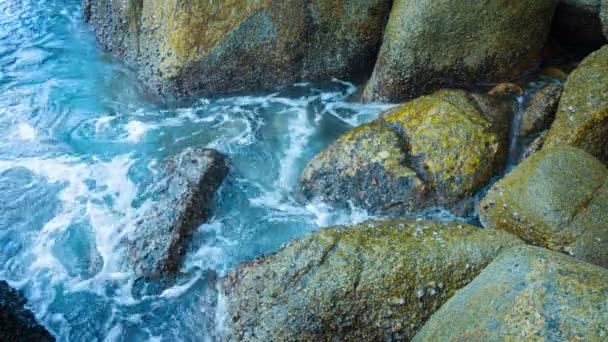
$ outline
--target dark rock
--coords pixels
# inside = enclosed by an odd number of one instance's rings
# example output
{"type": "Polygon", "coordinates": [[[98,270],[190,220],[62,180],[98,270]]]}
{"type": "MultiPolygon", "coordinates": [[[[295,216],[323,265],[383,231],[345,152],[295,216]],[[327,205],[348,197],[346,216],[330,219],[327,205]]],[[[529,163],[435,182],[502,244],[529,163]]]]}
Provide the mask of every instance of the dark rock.
{"type": "Polygon", "coordinates": [[[26,300],[20,292],[11,288],[5,281],[0,281],[0,341],[55,341],[55,338],[43,327],[37,322],[33,314],[25,308],[26,300]]]}
{"type": "Polygon", "coordinates": [[[434,314],[413,340],[419,341],[605,341],[608,336],[608,270],[548,250],[530,246],[517,246],[497,257],[475,280],[458,292],[434,314]]]}
{"type": "Polygon", "coordinates": [[[294,0],[279,1],[257,0],[234,0],[220,1],[198,0],[188,1],[166,0],[86,0],[84,10],[86,20],[91,26],[101,44],[112,53],[125,59],[129,64],[137,66],[141,77],[154,91],[174,96],[213,95],[261,90],[291,84],[298,81],[328,80],[332,78],[355,79],[366,77],[371,73],[392,2],[384,0],[314,0],[310,1],[294,0]]]}
{"type": "Polygon", "coordinates": [[[481,82],[497,82],[511,79],[533,63],[544,44],[549,33],[557,0],[512,0],[506,5],[504,0],[469,1],[405,0],[395,0],[373,74],[364,91],[364,99],[371,101],[398,102],[417,97],[447,86],[477,84],[481,82]]]}
{"type": "Polygon", "coordinates": [[[543,149],[524,161],[515,169],[491,188],[479,206],[480,219],[485,227],[507,231],[516,235],[529,243],[565,253],[579,259],[608,268],[608,189],[608,169],[595,158],[582,150],[568,146],[563,146],[557,148],[543,149]]]}
{"type": "Polygon", "coordinates": [[[563,88],[562,86],[555,84],[548,84],[535,91],[533,95],[528,99],[524,107],[522,114],[520,130],[520,135],[525,138],[541,133],[549,128],[555,117],[563,88]]]}
{"type": "Polygon", "coordinates": [[[552,35],[562,42],[572,45],[581,45],[591,47],[599,47],[606,43],[605,37],[603,36],[602,25],[600,18],[600,10],[601,0],[560,0],[557,7],[553,21],[552,35]]]}
{"type": "Polygon", "coordinates": [[[225,289],[227,293],[227,339],[250,341],[357,341],[408,340],[436,310],[458,290],[467,284],[502,251],[522,242],[509,234],[494,230],[484,230],[464,224],[397,219],[384,221],[373,221],[351,227],[339,227],[327,228],[291,243],[274,255],[241,265],[238,271],[225,279],[225,289]]]}
{"type": "Polygon", "coordinates": [[[214,195],[228,172],[228,159],[215,150],[205,149],[188,149],[166,162],[153,192],[154,203],[140,220],[136,224],[135,228],[128,238],[128,260],[138,276],[146,278],[157,279],[172,275],[179,269],[184,254],[193,231],[208,219],[214,195]]]}

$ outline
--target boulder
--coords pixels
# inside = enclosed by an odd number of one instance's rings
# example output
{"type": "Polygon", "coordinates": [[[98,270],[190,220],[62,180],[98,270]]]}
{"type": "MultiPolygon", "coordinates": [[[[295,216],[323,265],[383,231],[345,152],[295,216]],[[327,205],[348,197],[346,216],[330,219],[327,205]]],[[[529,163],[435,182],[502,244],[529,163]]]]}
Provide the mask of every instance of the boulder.
{"type": "Polygon", "coordinates": [[[498,256],[479,276],[463,289],[459,291],[437,311],[415,337],[412,341],[596,341],[605,341],[608,335],[608,270],[548,250],[530,246],[518,246],[498,256]]]}
{"type": "Polygon", "coordinates": [[[151,279],[159,279],[171,276],[178,270],[193,231],[206,221],[209,217],[214,195],[228,172],[228,159],[215,150],[189,148],[178,155],[166,161],[159,173],[158,179],[151,194],[152,203],[141,218],[136,222],[133,230],[129,235],[127,245],[128,261],[139,277],[151,279]]]}
{"type": "Polygon", "coordinates": [[[398,102],[416,97],[450,85],[468,85],[491,81],[495,82],[512,78],[517,75],[532,63],[543,46],[548,35],[557,0],[520,0],[510,1],[508,6],[501,0],[474,1],[394,0],[392,9],[374,71],[364,91],[364,100],[398,102]]]}
{"type": "Polygon", "coordinates": [[[608,45],[586,57],[575,71],[571,73],[566,82],[555,120],[549,132],[544,148],[550,148],[562,145],[569,145],[581,148],[593,155],[601,161],[608,165],[608,118],[608,45]]]}
{"type": "Polygon", "coordinates": [[[413,212],[437,205],[446,206],[457,211],[466,211],[469,197],[480,188],[498,171],[502,169],[505,159],[509,117],[508,110],[488,97],[480,95],[473,95],[461,90],[445,90],[409,102],[390,111],[374,122],[357,127],[348,132],[310,162],[301,176],[300,188],[305,197],[309,199],[317,197],[326,202],[343,206],[351,204],[374,213],[390,212],[401,213],[413,212]]]}
{"type": "Polygon", "coordinates": [[[84,15],[103,47],[138,68],[140,76],[154,91],[171,96],[214,95],[267,89],[302,81],[327,80],[333,77],[343,79],[357,79],[368,76],[373,67],[391,4],[384,0],[314,0],[310,1],[294,0],[279,1],[259,0],[237,0],[221,1],[199,0],[189,1],[167,0],[85,0],[84,15]]]}
{"type": "Polygon", "coordinates": [[[43,327],[37,322],[33,314],[25,308],[26,304],[26,300],[20,292],[12,288],[4,281],[0,281],[0,341],[38,341],[42,342],[51,341],[55,341],[55,338],[43,327]]]}
{"type": "Polygon", "coordinates": [[[572,45],[581,45],[591,47],[599,47],[606,43],[605,37],[603,36],[602,25],[600,18],[600,7],[602,0],[560,0],[557,7],[553,21],[552,35],[562,42],[572,45]]]}
{"type": "Polygon", "coordinates": [[[350,227],[335,227],[324,229],[291,243],[274,255],[241,265],[238,271],[225,279],[227,319],[225,325],[228,340],[261,341],[367,341],[411,339],[424,322],[450,297],[469,282],[502,251],[521,242],[509,234],[494,230],[484,230],[464,224],[402,219],[373,221],[350,227]]]}
{"type": "Polygon", "coordinates": [[[523,162],[509,174],[494,185],[479,205],[479,212],[481,221],[485,227],[503,230],[513,233],[529,243],[565,253],[582,260],[608,268],[608,189],[608,169],[595,158],[582,150],[568,146],[557,148],[541,150],[523,162]]]}
{"type": "Polygon", "coordinates": [[[538,134],[548,129],[553,121],[556,113],[563,88],[561,85],[555,84],[547,84],[536,90],[526,102],[523,109],[520,128],[520,136],[527,138],[538,134]]]}

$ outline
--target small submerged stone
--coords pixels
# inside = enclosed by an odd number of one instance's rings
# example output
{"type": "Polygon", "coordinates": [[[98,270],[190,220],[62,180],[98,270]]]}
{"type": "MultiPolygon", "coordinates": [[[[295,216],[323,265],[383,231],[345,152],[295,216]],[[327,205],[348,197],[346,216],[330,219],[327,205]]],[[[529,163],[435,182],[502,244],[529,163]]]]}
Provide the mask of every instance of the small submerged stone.
{"type": "Polygon", "coordinates": [[[490,262],[505,249],[521,244],[520,240],[507,233],[494,230],[484,230],[465,224],[403,219],[373,221],[350,227],[334,227],[324,229],[289,244],[274,255],[241,265],[237,271],[225,279],[224,286],[227,297],[227,336],[228,340],[263,341],[360,340],[410,340],[428,318],[459,289],[466,285],[490,262]]]}
{"type": "Polygon", "coordinates": [[[215,150],[190,148],[166,162],[152,194],[154,202],[150,208],[136,224],[134,231],[128,236],[128,261],[138,276],[155,279],[171,276],[178,270],[193,231],[208,219],[214,195],[228,172],[228,162],[227,158],[215,150]]]}

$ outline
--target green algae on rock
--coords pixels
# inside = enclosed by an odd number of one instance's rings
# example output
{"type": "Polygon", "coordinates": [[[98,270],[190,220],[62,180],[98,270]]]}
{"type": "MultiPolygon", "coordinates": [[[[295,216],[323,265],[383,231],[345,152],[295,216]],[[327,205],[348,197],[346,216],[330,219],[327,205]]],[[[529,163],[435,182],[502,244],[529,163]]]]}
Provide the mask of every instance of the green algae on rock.
{"type": "Polygon", "coordinates": [[[578,68],[571,73],[566,82],[555,120],[549,132],[544,148],[549,148],[561,145],[569,145],[581,148],[593,155],[608,166],[608,45],[586,57],[578,68]]]}
{"type": "Polygon", "coordinates": [[[390,7],[390,2],[379,0],[350,1],[344,0],[283,1],[249,0],[212,1],[208,0],[181,1],[175,0],[85,0],[85,19],[91,26],[104,47],[137,67],[141,78],[155,91],[173,96],[212,95],[261,90],[289,84],[302,80],[355,79],[371,72],[380,43],[390,7]]]}
{"type": "Polygon", "coordinates": [[[600,8],[602,0],[560,0],[557,7],[553,21],[552,35],[559,40],[567,44],[588,46],[593,48],[601,46],[607,42],[603,35],[600,17],[600,8]]]}
{"type": "Polygon", "coordinates": [[[388,112],[373,122],[353,129],[311,161],[301,176],[301,190],[306,198],[320,197],[323,201],[343,205],[349,203],[373,212],[384,212],[391,211],[399,213],[416,211],[436,205],[443,205],[466,211],[466,200],[504,166],[507,126],[509,119],[508,110],[487,96],[473,95],[461,90],[445,90],[409,102],[388,112]]]}
{"type": "Polygon", "coordinates": [[[430,316],[435,311],[458,290],[469,282],[502,251],[523,242],[507,233],[495,230],[485,230],[464,224],[402,219],[373,221],[350,227],[334,227],[324,229],[291,243],[274,255],[241,266],[238,271],[225,279],[224,285],[227,297],[227,337],[231,340],[263,341],[358,340],[409,340],[430,316]]]}
{"type": "Polygon", "coordinates": [[[458,292],[435,313],[412,341],[605,341],[608,336],[608,270],[560,254],[536,247],[528,246],[517,246],[497,257],[475,280],[458,292]]]}
{"type": "Polygon", "coordinates": [[[557,148],[541,150],[523,162],[509,174],[492,187],[479,206],[480,218],[485,227],[503,230],[513,233],[529,243],[566,253],[576,258],[608,268],[608,189],[608,169],[595,158],[582,150],[567,145],[557,148]]]}
{"type": "Polygon", "coordinates": [[[514,0],[507,5],[501,0],[477,1],[395,0],[393,5],[383,42],[373,74],[365,89],[364,98],[369,101],[379,101],[398,102],[428,93],[448,85],[464,85],[490,81],[499,81],[511,78],[527,67],[544,44],[549,32],[557,0],[514,0]]]}

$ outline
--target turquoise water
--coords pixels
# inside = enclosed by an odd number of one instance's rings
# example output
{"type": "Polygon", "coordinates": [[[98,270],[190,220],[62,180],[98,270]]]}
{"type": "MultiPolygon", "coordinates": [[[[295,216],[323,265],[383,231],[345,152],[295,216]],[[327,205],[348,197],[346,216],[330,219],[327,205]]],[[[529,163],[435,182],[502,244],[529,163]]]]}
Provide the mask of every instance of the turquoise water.
{"type": "Polygon", "coordinates": [[[357,90],[349,83],[335,81],[320,85],[298,84],[282,92],[211,100],[201,98],[186,106],[156,104],[155,97],[147,95],[131,71],[98,48],[91,32],[82,21],[80,0],[0,0],[0,278],[24,291],[38,320],[62,341],[89,341],[174,340],[194,341],[219,339],[223,317],[222,299],[217,290],[221,277],[238,263],[276,250],[283,244],[303,234],[331,224],[358,222],[368,217],[358,210],[337,211],[321,203],[299,204],[294,193],[297,178],[307,161],[351,126],[371,120],[388,107],[356,104],[348,100],[357,90]],[[190,146],[209,146],[225,153],[232,159],[232,169],[218,196],[213,219],[196,232],[176,285],[162,291],[143,291],[125,264],[122,240],[150,200],[146,196],[154,164],[190,146]]]}

